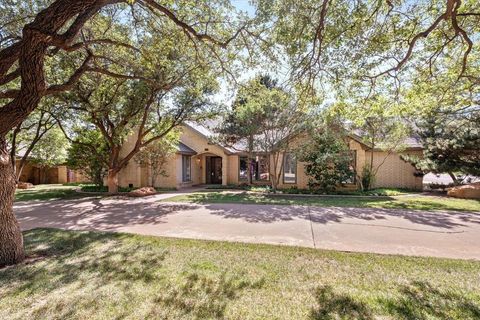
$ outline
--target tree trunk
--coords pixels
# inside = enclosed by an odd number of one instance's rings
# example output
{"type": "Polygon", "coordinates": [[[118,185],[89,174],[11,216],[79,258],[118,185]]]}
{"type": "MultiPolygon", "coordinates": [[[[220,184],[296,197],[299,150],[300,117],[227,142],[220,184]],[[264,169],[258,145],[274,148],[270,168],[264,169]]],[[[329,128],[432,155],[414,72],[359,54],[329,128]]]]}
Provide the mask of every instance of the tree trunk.
{"type": "Polygon", "coordinates": [[[250,187],[252,184],[252,166],[253,160],[252,162],[253,154],[253,135],[250,135],[248,139],[248,146],[247,165],[247,183],[250,187]]]}
{"type": "Polygon", "coordinates": [[[454,186],[455,185],[460,185],[460,183],[454,173],[450,172],[448,172],[448,175],[452,178],[454,186]]]}
{"type": "Polygon", "coordinates": [[[7,148],[7,145],[5,136],[0,136],[0,268],[4,266],[22,262],[25,256],[23,244],[23,237],[18,223],[13,213],[13,204],[16,186],[16,177],[7,148]]]}
{"type": "Polygon", "coordinates": [[[118,171],[117,171],[113,169],[109,169],[108,174],[107,181],[108,189],[108,193],[117,193],[118,191],[118,171]]]}

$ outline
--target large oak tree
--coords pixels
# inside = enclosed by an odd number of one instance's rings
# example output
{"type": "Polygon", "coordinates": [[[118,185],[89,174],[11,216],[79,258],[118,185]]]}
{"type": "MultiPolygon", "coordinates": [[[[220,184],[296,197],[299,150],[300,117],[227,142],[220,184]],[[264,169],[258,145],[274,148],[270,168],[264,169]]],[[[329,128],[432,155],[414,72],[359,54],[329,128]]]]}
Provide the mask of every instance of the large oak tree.
{"type": "Polygon", "coordinates": [[[146,21],[161,28],[181,29],[184,36],[194,43],[197,52],[208,51],[215,55],[222,55],[221,49],[243,34],[245,27],[236,25],[239,20],[232,16],[232,7],[223,1],[170,2],[166,5],[156,0],[127,1],[117,0],[57,0],[52,2],[35,1],[33,6],[26,5],[17,11],[9,5],[2,5],[2,13],[6,11],[6,19],[13,17],[11,21],[2,21],[0,56],[0,99],[2,103],[0,112],[0,266],[17,263],[24,259],[23,239],[19,226],[12,209],[16,180],[7,148],[7,134],[27,118],[30,113],[36,109],[41,99],[46,96],[60,93],[71,89],[85,73],[98,73],[118,78],[141,79],[134,70],[122,75],[110,71],[107,63],[99,64],[98,60],[108,60],[108,57],[100,57],[97,53],[107,46],[114,50],[118,48],[128,48],[135,54],[141,54],[130,42],[111,38],[89,37],[87,26],[106,10],[115,11],[118,20],[130,25],[146,21]],[[46,67],[66,54],[82,60],[69,74],[65,73],[60,62],[57,67],[60,78],[46,78],[46,67]],[[29,8],[39,9],[39,13],[28,11],[29,8]]]}

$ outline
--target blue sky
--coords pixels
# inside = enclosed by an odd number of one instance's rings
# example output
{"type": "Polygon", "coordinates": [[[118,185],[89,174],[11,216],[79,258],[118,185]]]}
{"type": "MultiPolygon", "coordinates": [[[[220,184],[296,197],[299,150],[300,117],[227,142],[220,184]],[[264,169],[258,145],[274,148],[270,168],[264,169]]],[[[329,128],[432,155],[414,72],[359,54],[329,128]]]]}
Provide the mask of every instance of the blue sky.
{"type": "Polygon", "coordinates": [[[255,9],[249,2],[249,0],[231,0],[231,3],[238,9],[246,12],[251,16],[253,16],[255,13],[255,9]]]}

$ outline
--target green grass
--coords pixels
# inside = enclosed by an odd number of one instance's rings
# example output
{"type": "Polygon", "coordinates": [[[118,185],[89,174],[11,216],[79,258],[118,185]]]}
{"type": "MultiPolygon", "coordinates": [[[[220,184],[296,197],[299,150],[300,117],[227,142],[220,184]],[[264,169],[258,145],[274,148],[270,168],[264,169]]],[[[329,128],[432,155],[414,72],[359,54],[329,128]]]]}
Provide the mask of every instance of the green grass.
{"type": "MultiPolygon", "coordinates": [[[[108,192],[108,187],[106,186],[86,185],[85,185],[81,187],[81,191],[88,192],[100,192],[98,193],[108,192]]],[[[138,188],[139,187],[119,187],[117,192],[129,192],[138,188]]],[[[177,189],[175,188],[155,188],[157,192],[163,192],[174,191],[177,189]]]]}
{"type": "MultiPolygon", "coordinates": [[[[91,197],[92,195],[77,192],[74,190],[80,187],[82,191],[96,193],[108,192],[107,187],[100,187],[90,184],[46,184],[44,185],[35,185],[35,187],[31,189],[24,189],[26,190],[17,189],[15,193],[15,201],[47,200],[71,199],[85,197],[91,197]]],[[[158,193],[176,190],[175,188],[156,188],[158,193]]],[[[128,192],[136,188],[123,188],[119,187],[119,192],[128,192]]]]}
{"type": "Polygon", "coordinates": [[[322,196],[324,197],[307,196],[269,195],[250,193],[205,192],[175,196],[162,201],[169,202],[219,203],[271,204],[288,205],[309,205],[327,207],[353,207],[411,209],[422,210],[446,210],[469,211],[480,211],[480,201],[440,197],[415,195],[402,197],[374,197],[322,196]]]}
{"type": "MultiPolygon", "coordinates": [[[[81,186],[80,190],[84,192],[95,192],[104,193],[108,192],[108,187],[106,186],[88,185],[85,185],[81,186]]],[[[122,187],[118,187],[118,192],[129,192],[137,188],[122,187]]]]}
{"type": "Polygon", "coordinates": [[[68,199],[83,197],[86,196],[75,192],[76,186],[70,186],[58,184],[48,184],[46,185],[37,185],[31,189],[24,189],[26,190],[17,189],[15,193],[15,201],[47,200],[68,199]]]}
{"type": "Polygon", "coordinates": [[[64,231],[49,229],[36,229],[25,233],[25,242],[29,259],[26,264],[0,269],[0,319],[246,319],[478,319],[480,315],[480,262],[430,258],[424,258],[338,252],[294,247],[161,238],[125,234],[64,231]]]}
{"type": "MultiPolygon", "coordinates": [[[[389,196],[395,196],[400,195],[420,193],[421,191],[402,188],[378,188],[370,190],[365,191],[357,190],[339,190],[326,193],[322,191],[318,191],[309,189],[300,189],[296,187],[292,187],[290,188],[278,189],[279,192],[286,194],[319,194],[346,195],[389,196]]],[[[205,188],[211,190],[243,190],[262,193],[271,192],[271,187],[268,185],[255,185],[251,186],[241,185],[210,185],[205,188]]]]}

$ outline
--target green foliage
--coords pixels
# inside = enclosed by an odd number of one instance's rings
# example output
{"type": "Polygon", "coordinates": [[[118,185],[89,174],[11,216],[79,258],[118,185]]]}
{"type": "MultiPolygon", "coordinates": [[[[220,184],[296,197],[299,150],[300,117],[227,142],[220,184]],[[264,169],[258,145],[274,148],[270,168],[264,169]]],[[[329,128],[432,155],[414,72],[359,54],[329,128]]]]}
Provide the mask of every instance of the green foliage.
{"type": "Polygon", "coordinates": [[[353,179],[354,173],[352,169],[352,156],[344,139],[338,132],[334,132],[331,128],[325,127],[315,130],[310,136],[309,141],[299,148],[299,160],[306,163],[305,168],[305,173],[309,176],[309,180],[308,184],[311,189],[323,191],[327,192],[335,190],[338,185],[342,185],[347,181],[353,179]]]}
{"type": "Polygon", "coordinates": [[[262,104],[258,102],[259,97],[267,90],[271,90],[276,86],[276,81],[271,78],[267,75],[261,75],[252,79],[239,88],[236,98],[232,105],[231,109],[227,113],[223,122],[218,130],[220,141],[225,145],[235,144],[241,141],[244,142],[246,151],[253,152],[253,137],[258,134],[262,125],[265,120],[267,111],[262,104]]]}
{"type": "Polygon", "coordinates": [[[37,142],[31,153],[32,162],[39,166],[41,170],[41,177],[40,181],[44,181],[46,178],[46,169],[62,164],[66,161],[67,153],[68,141],[62,132],[59,128],[55,128],[50,130],[44,135],[42,139],[37,142]]]}
{"type": "Polygon", "coordinates": [[[167,176],[165,169],[165,166],[175,153],[179,140],[179,132],[172,131],[164,137],[149,144],[143,148],[140,152],[135,155],[135,161],[141,166],[147,167],[149,170],[150,182],[149,180],[150,186],[154,187],[158,176],[167,176]]]}
{"type": "Polygon", "coordinates": [[[423,157],[405,156],[404,159],[414,164],[416,168],[426,173],[430,172],[437,173],[454,173],[458,172],[478,176],[480,175],[480,110],[475,110],[466,112],[456,113],[436,112],[425,118],[417,122],[417,133],[424,148],[423,153],[423,157]]]}
{"type": "Polygon", "coordinates": [[[365,191],[370,190],[373,186],[375,179],[375,174],[372,168],[369,164],[365,164],[362,168],[361,174],[360,177],[360,181],[359,181],[361,189],[365,191]]]}
{"type": "Polygon", "coordinates": [[[107,174],[109,151],[105,142],[101,134],[98,130],[85,128],[77,131],[76,134],[77,138],[76,143],[73,143],[68,150],[67,164],[72,168],[80,170],[97,186],[102,186],[104,178],[107,174]]]}

